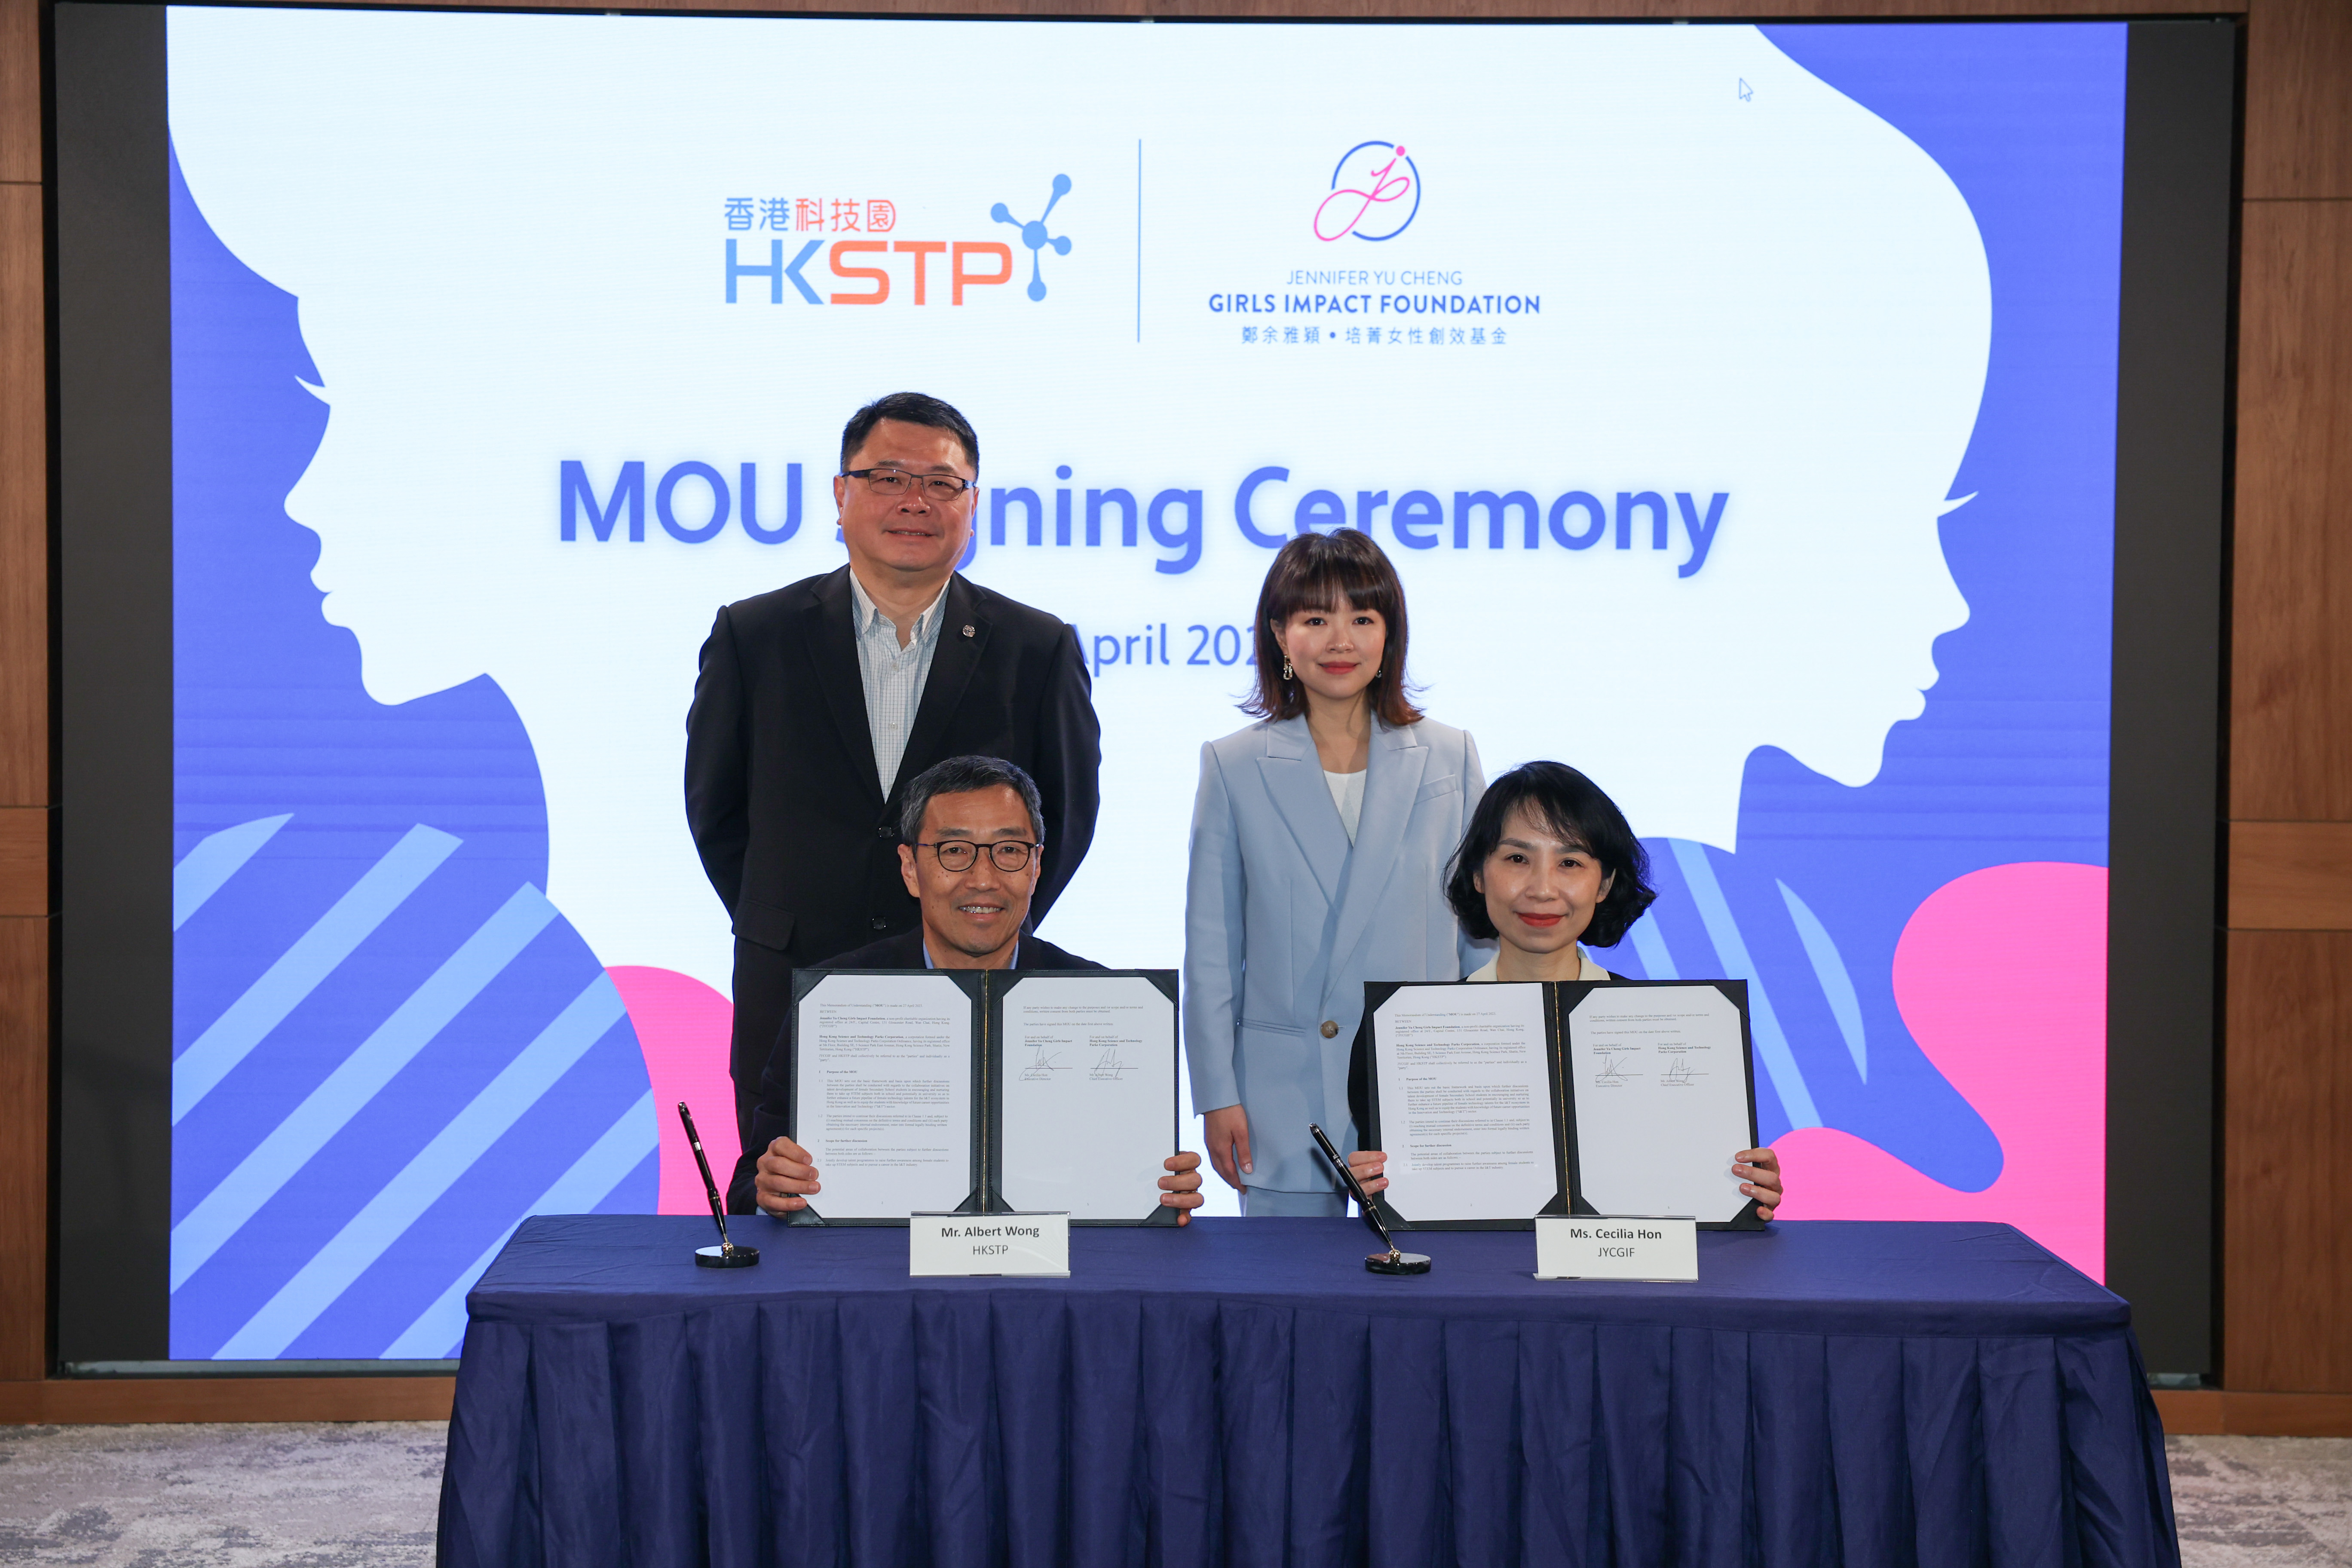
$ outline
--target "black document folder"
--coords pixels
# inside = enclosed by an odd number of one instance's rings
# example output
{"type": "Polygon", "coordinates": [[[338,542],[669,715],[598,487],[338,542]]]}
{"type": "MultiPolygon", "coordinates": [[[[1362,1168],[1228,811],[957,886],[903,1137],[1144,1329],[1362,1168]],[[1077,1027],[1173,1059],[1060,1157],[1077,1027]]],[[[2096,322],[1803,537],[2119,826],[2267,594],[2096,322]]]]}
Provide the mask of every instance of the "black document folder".
{"type": "Polygon", "coordinates": [[[1359,1040],[1364,1102],[1360,1144],[1387,1152],[1391,1184],[1377,1200],[1390,1226],[1423,1229],[1527,1229],[1541,1215],[1693,1215],[1703,1228],[1760,1228],[1755,1202],[1739,1194],[1730,1156],[1758,1144],[1753,1058],[1744,980],[1475,984],[1369,983],[1359,1040]]]}
{"type": "Polygon", "coordinates": [[[1069,1212],[1074,1225],[1174,1225],[1178,1213],[1159,1204],[1162,1161],[1177,1150],[1177,973],[1164,970],[804,970],[794,971],[789,1036],[788,1135],[810,1151],[823,1190],[790,1224],[905,1226],[911,1212],[1069,1212]]]}

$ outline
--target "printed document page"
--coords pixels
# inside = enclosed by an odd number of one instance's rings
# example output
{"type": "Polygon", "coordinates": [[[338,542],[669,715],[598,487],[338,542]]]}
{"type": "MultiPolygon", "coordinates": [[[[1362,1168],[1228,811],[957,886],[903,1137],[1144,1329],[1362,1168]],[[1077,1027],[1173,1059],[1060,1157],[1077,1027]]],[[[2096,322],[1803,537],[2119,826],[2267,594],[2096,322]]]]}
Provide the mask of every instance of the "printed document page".
{"type": "Polygon", "coordinates": [[[1581,1197],[1601,1215],[1689,1215],[1702,1221],[1729,1221],[1746,1205],[1731,1167],[1735,1153],[1750,1145],[1748,1077],[1738,1009],[1713,985],[1597,987],[1572,1007],[1568,1022],[1569,1067],[1573,1078],[1581,1197]]]}
{"type": "Polygon", "coordinates": [[[1546,1051],[1542,988],[1534,983],[1408,986],[1396,991],[1375,1013],[1374,1039],[1381,1128],[1389,1158],[1389,1202],[1408,1220],[1420,1222],[1533,1218],[1559,1191],[1559,1178],[1546,1051]]]}
{"type": "Polygon", "coordinates": [[[1003,1142],[1000,1194],[1015,1210],[1067,1211],[1073,1219],[1143,1220],[1157,1207],[1164,1162],[1175,1146],[1177,1031],[1175,1004],[1142,976],[1025,975],[1006,992],[1003,1005],[1003,1142]]]}
{"type": "Polygon", "coordinates": [[[896,1219],[918,1211],[952,1211],[971,1191],[972,1000],[950,980],[936,973],[827,975],[800,1000],[797,1017],[796,1141],[809,1150],[822,1186],[812,1205],[827,1218],[896,1219]]]}

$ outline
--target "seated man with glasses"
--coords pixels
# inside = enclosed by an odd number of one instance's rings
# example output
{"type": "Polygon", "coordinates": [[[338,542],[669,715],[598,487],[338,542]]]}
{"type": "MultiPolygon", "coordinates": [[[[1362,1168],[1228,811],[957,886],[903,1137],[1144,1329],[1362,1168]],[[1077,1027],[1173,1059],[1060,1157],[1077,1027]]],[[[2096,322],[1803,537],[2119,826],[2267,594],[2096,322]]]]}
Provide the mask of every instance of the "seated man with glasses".
{"type": "MultiPolygon", "coordinates": [[[[993,757],[961,756],[933,765],[908,784],[901,812],[898,854],[904,884],[919,903],[919,928],[838,955],[817,967],[845,969],[1102,969],[1024,930],[1043,866],[1044,819],[1038,788],[1023,769],[993,757]]],[[[750,1213],[754,1205],[779,1216],[804,1207],[823,1185],[807,1151],[784,1134],[790,1080],[789,1011],[766,1065],[751,1138],[730,1182],[730,1212],[750,1213]]],[[[1160,1204],[1178,1210],[1181,1225],[1202,1202],[1198,1154],[1187,1152],[1166,1159],[1160,1204]]]]}

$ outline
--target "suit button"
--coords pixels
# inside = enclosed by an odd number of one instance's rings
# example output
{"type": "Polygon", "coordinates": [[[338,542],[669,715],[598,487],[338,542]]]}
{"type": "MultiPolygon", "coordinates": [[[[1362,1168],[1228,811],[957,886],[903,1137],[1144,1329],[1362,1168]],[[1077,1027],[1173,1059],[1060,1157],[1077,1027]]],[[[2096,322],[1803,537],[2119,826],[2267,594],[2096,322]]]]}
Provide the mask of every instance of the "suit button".
{"type": "Polygon", "coordinates": [[[1326,1020],[1320,1026],[1320,1032],[1323,1037],[1328,1039],[1336,1037],[1339,1031],[1339,1026],[1335,1021],[1326,1020]]]}
{"type": "Polygon", "coordinates": [[[877,931],[887,931],[888,922],[885,917],[871,917],[870,923],[871,929],[877,931]]]}

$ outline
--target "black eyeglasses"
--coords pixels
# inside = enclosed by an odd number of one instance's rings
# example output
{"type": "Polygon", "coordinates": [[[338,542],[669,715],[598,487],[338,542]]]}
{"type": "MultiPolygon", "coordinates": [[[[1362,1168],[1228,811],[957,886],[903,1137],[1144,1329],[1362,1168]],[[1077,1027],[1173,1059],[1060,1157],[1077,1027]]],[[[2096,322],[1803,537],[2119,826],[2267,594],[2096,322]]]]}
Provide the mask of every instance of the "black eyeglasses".
{"type": "Polygon", "coordinates": [[[843,471],[841,477],[863,480],[875,494],[893,498],[903,496],[919,485],[927,499],[940,503],[953,502],[971,488],[971,482],[957,476],[941,474],[914,475],[895,468],[873,467],[865,469],[843,471]]]}
{"type": "MultiPolygon", "coordinates": [[[[930,847],[942,869],[951,873],[960,873],[970,870],[976,862],[980,846],[966,840],[949,840],[931,844],[918,843],[917,847],[930,847]]],[[[1001,871],[1013,873],[1024,869],[1043,846],[1021,841],[999,840],[986,846],[993,865],[1001,871]]]]}

